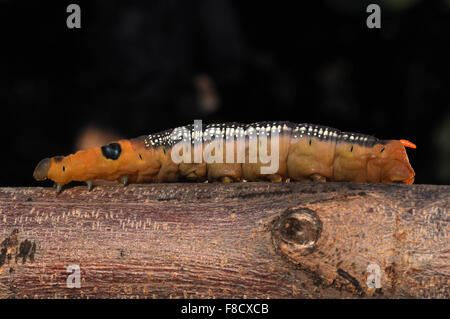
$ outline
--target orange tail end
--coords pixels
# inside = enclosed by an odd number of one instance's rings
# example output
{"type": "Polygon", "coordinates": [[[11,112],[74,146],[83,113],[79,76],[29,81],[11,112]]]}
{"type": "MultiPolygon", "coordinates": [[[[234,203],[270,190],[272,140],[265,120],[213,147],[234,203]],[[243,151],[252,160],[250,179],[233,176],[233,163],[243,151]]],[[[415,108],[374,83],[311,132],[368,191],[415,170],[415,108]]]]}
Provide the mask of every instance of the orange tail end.
{"type": "Polygon", "coordinates": [[[407,147],[411,148],[416,149],[416,145],[413,143],[407,140],[401,139],[400,142],[406,147],[407,147]]]}

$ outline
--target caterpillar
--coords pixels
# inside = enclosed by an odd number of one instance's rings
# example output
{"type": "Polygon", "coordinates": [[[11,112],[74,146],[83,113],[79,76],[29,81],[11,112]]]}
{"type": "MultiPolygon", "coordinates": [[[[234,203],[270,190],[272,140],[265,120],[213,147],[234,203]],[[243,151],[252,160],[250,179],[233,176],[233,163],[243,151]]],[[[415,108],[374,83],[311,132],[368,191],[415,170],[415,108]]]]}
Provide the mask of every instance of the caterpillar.
{"type": "Polygon", "coordinates": [[[89,192],[93,187],[93,180],[118,181],[125,185],[131,183],[191,181],[195,182],[218,181],[224,182],[265,181],[277,182],[288,181],[314,181],[319,182],[336,181],[386,183],[395,182],[413,184],[415,173],[409,162],[405,147],[416,148],[414,144],[406,140],[380,140],[372,136],[356,133],[343,132],[330,127],[311,124],[297,124],[280,122],[260,122],[249,124],[232,123],[212,124],[203,127],[198,122],[172,130],[167,130],[159,133],[141,136],[130,140],[124,139],[102,146],[76,152],[67,156],[57,156],[41,160],[34,169],[33,177],[38,181],[49,179],[55,182],[57,193],[61,192],[62,186],[73,181],[86,182],[89,192]],[[277,162],[276,169],[264,174],[270,155],[277,162]]]}

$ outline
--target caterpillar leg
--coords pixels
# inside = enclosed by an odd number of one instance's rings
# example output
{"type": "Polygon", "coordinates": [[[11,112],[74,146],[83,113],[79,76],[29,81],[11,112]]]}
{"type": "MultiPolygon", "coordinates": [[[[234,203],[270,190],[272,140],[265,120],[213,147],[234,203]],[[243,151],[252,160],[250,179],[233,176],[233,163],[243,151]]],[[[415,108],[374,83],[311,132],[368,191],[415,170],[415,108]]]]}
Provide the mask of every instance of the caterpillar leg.
{"type": "Polygon", "coordinates": [[[189,174],[184,177],[189,180],[194,181],[197,179],[197,175],[193,172],[189,173],[189,174]]]}
{"type": "Polygon", "coordinates": [[[128,176],[122,176],[120,182],[125,186],[126,186],[130,183],[129,182],[128,176]]]}
{"type": "Polygon", "coordinates": [[[276,174],[271,174],[273,175],[269,175],[268,178],[271,182],[273,182],[277,183],[282,182],[282,177],[280,175],[276,174]]]}
{"type": "Polygon", "coordinates": [[[310,175],[310,179],[314,182],[326,182],[326,177],[317,173],[313,173],[315,174],[310,175]]]}
{"type": "Polygon", "coordinates": [[[56,188],[56,192],[57,194],[61,193],[62,189],[62,185],[57,183],[55,183],[54,186],[56,188]]]}
{"type": "Polygon", "coordinates": [[[88,188],[88,191],[91,191],[93,188],[93,184],[92,180],[88,180],[86,183],[88,188]]]}
{"type": "Polygon", "coordinates": [[[179,174],[181,177],[187,179],[185,180],[196,182],[194,181],[200,182],[204,181],[206,178],[206,163],[195,164],[189,163],[190,164],[184,163],[180,163],[179,168],[179,174]]]}
{"type": "Polygon", "coordinates": [[[224,183],[232,183],[233,181],[233,179],[227,176],[223,176],[222,178],[221,176],[221,182],[224,183]]]}
{"type": "Polygon", "coordinates": [[[207,179],[211,181],[215,181],[217,180],[226,183],[232,182],[241,180],[242,172],[241,164],[229,163],[212,163],[207,165],[207,179]]]}

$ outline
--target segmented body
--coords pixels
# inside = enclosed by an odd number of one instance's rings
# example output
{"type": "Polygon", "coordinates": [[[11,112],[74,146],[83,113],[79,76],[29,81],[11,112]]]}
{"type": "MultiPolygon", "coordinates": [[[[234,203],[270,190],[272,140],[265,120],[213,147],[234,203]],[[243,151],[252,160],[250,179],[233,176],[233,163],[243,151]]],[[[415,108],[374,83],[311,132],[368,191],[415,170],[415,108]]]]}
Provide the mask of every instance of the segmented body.
{"type": "Polygon", "coordinates": [[[117,180],[124,182],[133,182],[216,181],[228,182],[269,180],[274,182],[291,180],[304,181],[400,182],[412,183],[414,179],[414,172],[409,162],[404,145],[411,147],[412,143],[402,140],[380,140],[372,136],[356,133],[342,132],[331,127],[309,124],[297,124],[284,122],[261,122],[249,124],[232,123],[212,124],[201,127],[197,125],[190,125],[128,140],[123,140],[100,147],[78,152],[71,155],[42,160],[35,171],[35,179],[50,178],[60,185],[73,181],[91,181],[96,179],[117,180]],[[263,144],[267,146],[267,156],[277,155],[278,168],[270,173],[262,173],[261,169],[270,165],[262,160],[263,144]],[[208,161],[205,154],[213,154],[217,162],[208,161]],[[250,160],[253,150],[256,145],[256,160],[250,160]],[[182,162],[174,160],[174,154],[185,158],[182,162]],[[232,149],[233,160],[226,158],[232,149]],[[244,153],[244,159],[237,155],[244,153]],[[188,153],[188,146],[193,146],[188,153]]]}

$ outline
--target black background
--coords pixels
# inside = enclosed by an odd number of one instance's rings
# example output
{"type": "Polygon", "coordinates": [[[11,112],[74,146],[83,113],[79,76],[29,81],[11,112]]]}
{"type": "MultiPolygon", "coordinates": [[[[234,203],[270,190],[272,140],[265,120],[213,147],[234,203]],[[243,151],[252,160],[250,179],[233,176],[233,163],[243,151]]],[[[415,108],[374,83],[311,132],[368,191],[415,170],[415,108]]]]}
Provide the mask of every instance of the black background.
{"type": "Polygon", "coordinates": [[[229,299],[204,299],[200,300],[166,299],[132,299],[71,299],[63,300],[9,299],[0,301],[0,306],[9,307],[19,315],[32,315],[38,312],[46,312],[46,316],[50,318],[60,318],[61,314],[70,309],[70,313],[75,317],[84,317],[88,313],[94,313],[98,312],[104,315],[113,314],[120,317],[126,317],[133,313],[141,313],[149,316],[162,313],[166,318],[246,318],[263,319],[286,317],[293,313],[306,314],[312,313],[316,316],[344,316],[350,318],[357,318],[361,315],[359,310],[371,312],[381,316],[388,314],[402,315],[408,317],[426,308],[438,310],[447,306],[448,301],[444,299],[362,299],[358,300],[354,299],[341,300],[325,299],[253,299],[249,300],[229,299]],[[218,308],[225,309],[227,303],[232,304],[251,304],[264,303],[269,305],[269,314],[235,314],[216,311],[213,316],[197,314],[181,314],[182,307],[189,304],[197,306],[214,306],[218,308]],[[52,311],[47,311],[51,307],[52,311]]]}
{"type": "Polygon", "coordinates": [[[0,103],[2,119],[1,186],[43,185],[32,180],[33,169],[41,158],[73,152],[78,134],[89,124],[115,131],[119,136],[130,138],[190,123],[201,118],[204,123],[236,121],[245,123],[266,120],[287,120],[299,123],[306,122],[331,126],[341,130],[371,134],[383,139],[407,139],[418,145],[417,150],[407,150],[416,173],[416,183],[450,184],[450,136],[449,79],[450,1],[414,0],[357,1],[353,0],[298,1],[166,0],[135,1],[42,1],[0,0],[0,103]],[[219,103],[215,111],[207,112],[199,105],[199,94],[194,79],[202,73],[213,81],[219,103]],[[377,2],[381,7],[381,29],[369,29],[366,25],[366,5],[377,2]],[[81,29],[68,29],[66,7],[72,2],[81,6],[81,29]]]}

